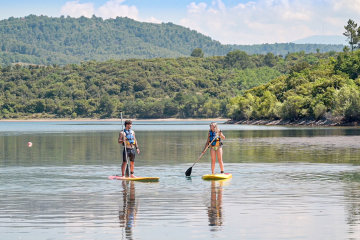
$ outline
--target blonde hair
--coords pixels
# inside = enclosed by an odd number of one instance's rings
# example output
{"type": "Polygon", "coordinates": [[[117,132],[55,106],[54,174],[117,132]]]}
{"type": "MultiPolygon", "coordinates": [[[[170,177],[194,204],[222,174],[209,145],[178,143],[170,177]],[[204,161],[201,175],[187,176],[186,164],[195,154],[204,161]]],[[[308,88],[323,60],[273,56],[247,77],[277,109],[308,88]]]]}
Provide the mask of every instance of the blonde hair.
{"type": "Polygon", "coordinates": [[[215,133],[218,134],[219,134],[220,131],[218,127],[216,122],[212,122],[210,123],[210,127],[213,126],[214,126],[215,133]]]}

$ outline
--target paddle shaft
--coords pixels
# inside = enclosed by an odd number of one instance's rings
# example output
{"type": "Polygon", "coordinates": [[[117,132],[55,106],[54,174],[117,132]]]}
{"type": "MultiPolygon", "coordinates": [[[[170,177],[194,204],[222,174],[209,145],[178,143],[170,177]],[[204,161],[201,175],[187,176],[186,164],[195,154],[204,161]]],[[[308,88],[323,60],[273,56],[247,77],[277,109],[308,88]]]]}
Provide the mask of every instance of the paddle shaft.
{"type": "Polygon", "coordinates": [[[196,161],[194,163],[191,168],[198,162],[205,153],[209,147],[214,141],[217,137],[213,137],[215,138],[207,145],[205,149],[200,155],[196,161]]]}

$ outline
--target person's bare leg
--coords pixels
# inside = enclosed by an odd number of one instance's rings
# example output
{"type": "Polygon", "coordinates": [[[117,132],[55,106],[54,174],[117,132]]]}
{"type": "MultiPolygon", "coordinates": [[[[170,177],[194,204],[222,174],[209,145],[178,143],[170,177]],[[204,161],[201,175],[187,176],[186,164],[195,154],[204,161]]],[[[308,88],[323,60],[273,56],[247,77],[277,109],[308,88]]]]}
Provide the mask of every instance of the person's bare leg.
{"type": "MultiPolygon", "coordinates": [[[[132,161],[130,161],[130,169],[131,173],[135,172],[134,171],[134,162],[132,161]]],[[[134,176],[135,178],[134,174],[132,174],[129,176],[133,178],[134,176]]]]}
{"type": "Polygon", "coordinates": [[[222,157],[222,152],[223,154],[221,146],[217,151],[217,156],[220,168],[222,173],[224,172],[224,167],[222,157]]]}
{"type": "Polygon", "coordinates": [[[215,173],[215,169],[216,155],[216,151],[214,149],[210,149],[211,161],[211,170],[213,175],[215,173]]]}
{"type": "Polygon", "coordinates": [[[126,176],[125,175],[126,163],[127,162],[123,162],[122,165],[122,177],[126,176]]]}

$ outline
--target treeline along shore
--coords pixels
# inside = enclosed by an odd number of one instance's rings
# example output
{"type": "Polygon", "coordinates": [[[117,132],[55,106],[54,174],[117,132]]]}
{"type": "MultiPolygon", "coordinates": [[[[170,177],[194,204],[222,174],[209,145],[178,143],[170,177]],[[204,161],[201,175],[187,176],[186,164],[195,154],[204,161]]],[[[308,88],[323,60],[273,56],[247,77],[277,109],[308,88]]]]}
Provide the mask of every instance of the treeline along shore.
{"type": "Polygon", "coordinates": [[[359,53],[291,53],[285,56],[276,56],[271,53],[264,55],[249,55],[242,51],[236,50],[222,57],[193,57],[115,60],[103,62],[90,61],[79,64],[69,64],[64,66],[52,65],[45,66],[35,65],[10,65],[0,67],[0,115],[1,119],[46,118],[119,118],[121,110],[128,118],[230,118],[236,120],[261,118],[269,119],[284,118],[297,119],[305,114],[305,107],[313,106],[305,103],[293,112],[288,110],[290,102],[297,106],[303,99],[295,98],[296,89],[302,81],[308,92],[301,91],[301,94],[310,93],[306,98],[306,103],[316,98],[316,111],[310,110],[306,112],[315,118],[321,117],[331,110],[332,105],[328,105],[330,94],[346,91],[341,88],[349,85],[350,91],[357,91],[357,78],[350,77],[342,67],[345,62],[355,60],[359,53]],[[295,93],[290,95],[286,91],[295,93]]]}
{"type": "Polygon", "coordinates": [[[338,125],[358,122],[360,118],[360,95],[359,91],[360,51],[335,53],[291,53],[285,56],[276,56],[270,53],[263,55],[249,55],[244,52],[236,50],[222,57],[192,57],[148,59],[112,60],[104,62],[91,61],[63,66],[16,65],[0,67],[0,119],[51,118],[91,118],[96,119],[119,118],[121,110],[126,117],[151,119],[162,118],[231,118],[232,122],[257,123],[261,120],[281,124],[306,122],[319,124],[338,125]]]}
{"type": "Polygon", "coordinates": [[[355,121],[352,122],[334,121],[327,119],[316,120],[312,119],[308,119],[288,120],[284,120],[280,119],[278,120],[239,120],[241,121],[233,120],[229,120],[224,123],[227,124],[233,124],[254,125],[260,125],[275,126],[279,125],[280,126],[314,126],[312,127],[321,126],[359,126],[359,122],[355,121]]]}
{"type": "Polygon", "coordinates": [[[255,120],[277,121],[281,124],[287,121],[291,123],[315,125],[346,125],[351,124],[356,125],[360,118],[360,94],[359,90],[360,82],[359,76],[360,70],[360,50],[352,52],[345,52],[337,54],[337,56],[322,60],[311,66],[305,63],[300,63],[293,68],[290,72],[274,79],[267,83],[248,90],[243,94],[231,99],[229,114],[234,121],[255,120]]]}

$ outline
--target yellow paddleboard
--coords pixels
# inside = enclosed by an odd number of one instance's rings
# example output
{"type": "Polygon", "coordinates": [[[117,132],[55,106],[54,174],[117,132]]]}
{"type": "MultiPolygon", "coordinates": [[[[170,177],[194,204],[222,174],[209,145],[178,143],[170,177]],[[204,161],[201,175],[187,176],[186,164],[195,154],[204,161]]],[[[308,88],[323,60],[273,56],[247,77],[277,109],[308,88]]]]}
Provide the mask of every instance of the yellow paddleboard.
{"type": "Polygon", "coordinates": [[[159,181],[159,177],[136,177],[132,178],[128,177],[114,176],[109,176],[109,179],[114,180],[121,180],[132,181],[149,182],[155,182],[159,181]]]}
{"type": "Polygon", "coordinates": [[[228,173],[225,173],[221,174],[207,174],[202,176],[202,179],[207,180],[221,180],[228,179],[232,178],[232,174],[228,173]]]}

